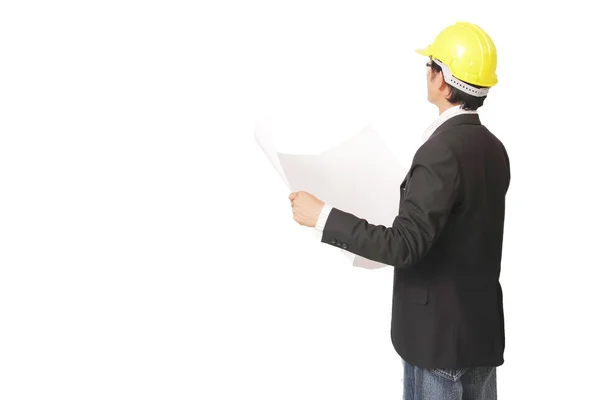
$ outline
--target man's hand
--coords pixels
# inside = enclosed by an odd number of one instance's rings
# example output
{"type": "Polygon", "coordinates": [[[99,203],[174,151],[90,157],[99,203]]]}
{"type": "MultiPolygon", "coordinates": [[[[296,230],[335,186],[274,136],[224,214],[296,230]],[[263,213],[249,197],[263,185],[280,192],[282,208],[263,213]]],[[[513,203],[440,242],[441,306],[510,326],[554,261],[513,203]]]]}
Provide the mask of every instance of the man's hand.
{"type": "Polygon", "coordinates": [[[311,227],[315,227],[321,211],[325,203],[311,194],[303,191],[296,192],[292,192],[289,196],[291,203],[293,214],[293,219],[301,225],[311,227]]]}

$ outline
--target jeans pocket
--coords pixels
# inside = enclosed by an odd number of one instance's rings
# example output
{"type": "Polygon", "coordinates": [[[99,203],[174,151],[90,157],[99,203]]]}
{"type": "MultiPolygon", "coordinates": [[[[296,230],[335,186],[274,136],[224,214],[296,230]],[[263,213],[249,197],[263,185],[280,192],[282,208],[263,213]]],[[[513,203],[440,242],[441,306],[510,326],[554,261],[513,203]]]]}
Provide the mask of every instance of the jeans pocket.
{"type": "Polygon", "coordinates": [[[467,368],[452,369],[436,368],[429,370],[434,374],[440,377],[454,382],[458,381],[463,374],[469,369],[467,368]]]}

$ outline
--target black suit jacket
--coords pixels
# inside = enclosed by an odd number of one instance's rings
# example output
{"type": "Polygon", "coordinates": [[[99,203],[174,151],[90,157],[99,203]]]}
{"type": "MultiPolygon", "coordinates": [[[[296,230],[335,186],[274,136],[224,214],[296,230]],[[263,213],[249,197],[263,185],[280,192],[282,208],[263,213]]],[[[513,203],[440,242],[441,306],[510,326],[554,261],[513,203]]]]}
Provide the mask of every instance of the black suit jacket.
{"type": "Polygon", "coordinates": [[[510,180],[509,158],[501,141],[482,125],[477,114],[462,114],[445,121],[416,152],[407,176],[401,184],[399,211],[390,227],[371,224],[366,220],[333,207],[324,227],[321,241],[370,259],[394,266],[394,273],[391,328],[391,340],[396,351],[406,362],[425,368],[459,368],[475,366],[497,366],[503,364],[505,342],[502,291],[499,279],[501,264],[506,195],[510,180]]]}

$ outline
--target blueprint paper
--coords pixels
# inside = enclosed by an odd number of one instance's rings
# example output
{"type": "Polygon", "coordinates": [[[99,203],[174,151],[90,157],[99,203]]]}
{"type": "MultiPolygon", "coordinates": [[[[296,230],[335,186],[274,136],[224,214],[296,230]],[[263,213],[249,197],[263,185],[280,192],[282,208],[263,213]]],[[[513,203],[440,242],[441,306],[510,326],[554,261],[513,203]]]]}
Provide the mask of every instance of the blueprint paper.
{"type": "Polygon", "coordinates": [[[290,187],[280,165],[278,155],[275,149],[276,145],[272,133],[272,127],[270,121],[267,120],[262,122],[256,127],[255,132],[255,138],[275,169],[281,177],[286,185],[290,187]]]}
{"type": "MultiPolygon", "coordinates": [[[[276,151],[272,141],[272,133],[267,125],[262,125],[257,128],[255,135],[257,141],[288,187],[289,191],[306,191],[336,208],[365,219],[371,224],[391,226],[398,213],[399,195],[399,187],[407,172],[376,132],[369,126],[335,146],[318,154],[287,154],[276,151]]],[[[354,266],[371,269],[385,267],[386,265],[340,249],[351,261],[354,266]]]]}

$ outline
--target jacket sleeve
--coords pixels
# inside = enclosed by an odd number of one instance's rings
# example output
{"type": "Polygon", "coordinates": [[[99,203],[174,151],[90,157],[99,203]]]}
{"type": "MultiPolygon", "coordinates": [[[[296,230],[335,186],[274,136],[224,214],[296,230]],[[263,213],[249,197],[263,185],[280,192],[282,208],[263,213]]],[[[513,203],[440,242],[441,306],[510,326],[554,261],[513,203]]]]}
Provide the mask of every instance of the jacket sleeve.
{"type": "Polygon", "coordinates": [[[415,155],[407,178],[406,193],[391,227],[371,224],[366,220],[349,213],[333,207],[330,212],[324,227],[321,242],[336,246],[368,259],[401,268],[407,268],[416,265],[434,244],[441,233],[455,204],[460,183],[459,166],[454,154],[443,142],[431,139],[421,146],[415,155]]]}

